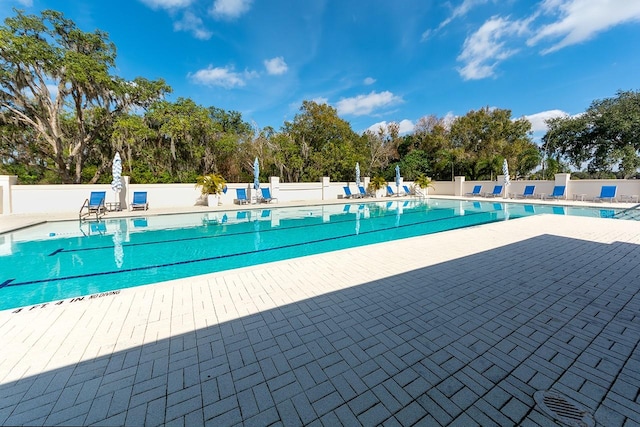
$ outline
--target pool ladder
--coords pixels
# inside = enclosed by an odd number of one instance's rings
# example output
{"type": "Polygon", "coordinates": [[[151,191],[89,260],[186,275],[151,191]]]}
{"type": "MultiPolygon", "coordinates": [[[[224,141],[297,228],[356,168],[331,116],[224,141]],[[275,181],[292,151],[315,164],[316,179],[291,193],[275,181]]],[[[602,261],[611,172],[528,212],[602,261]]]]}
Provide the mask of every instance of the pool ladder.
{"type": "Polygon", "coordinates": [[[88,219],[93,214],[95,214],[95,220],[99,222],[102,215],[103,217],[106,212],[105,205],[101,204],[97,207],[89,207],[89,199],[85,199],[85,200],[79,211],[79,220],[81,223],[84,219],[88,219]],[[86,209],[86,212],[82,212],[86,209]]]}
{"type": "Polygon", "coordinates": [[[615,214],[613,217],[617,219],[623,219],[640,221],[640,204],[637,204],[629,208],[623,210],[615,214]]]}

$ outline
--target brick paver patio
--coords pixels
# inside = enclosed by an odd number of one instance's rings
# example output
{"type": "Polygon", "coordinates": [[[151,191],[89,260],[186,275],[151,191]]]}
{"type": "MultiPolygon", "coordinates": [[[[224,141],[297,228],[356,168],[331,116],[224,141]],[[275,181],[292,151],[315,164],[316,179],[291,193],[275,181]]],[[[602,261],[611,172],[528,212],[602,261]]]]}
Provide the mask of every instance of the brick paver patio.
{"type": "Polygon", "coordinates": [[[538,216],[437,234],[124,290],[119,294],[0,312],[0,424],[5,425],[310,425],[543,426],[555,424],[534,402],[536,390],[555,390],[589,411],[601,426],[640,426],[640,222],[556,216],[538,216]]]}

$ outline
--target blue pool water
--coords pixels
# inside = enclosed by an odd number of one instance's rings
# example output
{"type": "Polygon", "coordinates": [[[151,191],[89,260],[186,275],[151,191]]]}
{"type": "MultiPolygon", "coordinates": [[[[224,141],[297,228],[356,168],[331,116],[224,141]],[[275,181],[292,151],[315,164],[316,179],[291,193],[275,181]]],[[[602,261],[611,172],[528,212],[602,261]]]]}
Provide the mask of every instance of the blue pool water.
{"type": "Polygon", "coordinates": [[[616,211],[544,205],[532,205],[435,199],[424,201],[390,201],[290,208],[269,208],[244,211],[153,216],[142,218],[107,219],[100,222],[82,223],[71,221],[43,224],[0,236],[0,310],[95,294],[157,282],[369,244],[410,237],[542,213],[604,217],[611,217],[616,211]]]}

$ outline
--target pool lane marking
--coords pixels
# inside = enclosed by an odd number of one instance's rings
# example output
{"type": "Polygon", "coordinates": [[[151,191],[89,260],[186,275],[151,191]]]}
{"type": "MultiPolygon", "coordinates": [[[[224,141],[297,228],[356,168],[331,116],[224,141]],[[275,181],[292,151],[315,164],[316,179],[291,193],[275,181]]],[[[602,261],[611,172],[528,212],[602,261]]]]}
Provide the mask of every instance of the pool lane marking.
{"type": "MultiPolygon", "coordinates": [[[[327,238],[290,244],[276,247],[262,249],[229,254],[220,255],[198,259],[172,262],[168,263],[124,269],[113,271],[91,273],[87,274],[45,279],[40,279],[31,281],[14,283],[9,283],[12,279],[3,283],[3,286],[8,287],[27,285],[50,282],[56,282],[74,279],[102,276],[123,273],[141,271],[160,268],[172,267],[176,266],[210,261],[254,254],[262,252],[266,252],[302,246],[308,244],[320,243],[357,236],[353,234],[337,236],[327,238]]],[[[372,230],[360,232],[359,235],[375,233],[423,224],[453,219],[450,217],[408,224],[404,224],[381,229],[372,230]]],[[[456,229],[476,226],[480,224],[469,224],[454,229],[456,229]]],[[[484,214],[493,213],[496,211],[483,211],[476,214],[484,214]]],[[[497,222],[498,220],[481,223],[484,224],[497,222]]],[[[463,218],[461,215],[452,218],[463,218]]],[[[422,234],[424,235],[433,234],[433,233],[422,234]]]]}
{"type": "Polygon", "coordinates": [[[4,287],[9,286],[10,283],[15,280],[15,278],[13,279],[8,279],[4,282],[0,284],[0,289],[2,289],[4,287]]]}
{"type": "MultiPolygon", "coordinates": [[[[131,247],[181,242],[206,239],[240,236],[255,233],[255,229],[241,232],[192,237],[186,238],[165,240],[149,242],[131,243],[124,243],[122,247],[131,247]]],[[[262,233],[272,232],[327,225],[353,222],[352,218],[328,223],[325,222],[314,224],[274,228],[266,230],[261,230],[262,233]]],[[[113,245],[103,246],[88,248],[68,249],[60,248],[48,255],[53,256],[63,252],[68,253],[112,249],[113,245]]],[[[375,218],[396,217],[396,213],[382,215],[375,218]]],[[[422,213],[422,211],[412,211],[410,210],[402,215],[417,214],[422,213]]],[[[498,210],[474,212],[474,214],[479,214],[502,211],[498,210]]],[[[451,210],[454,208],[432,208],[433,211],[444,210],[451,210]]],[[[416,223],[414,224],[421,224],[429,222],[442,220],[442,218],[438,218],[433,220],[416,223]]],[[[449,219],[456,218],[456,216],[446,218],[449,219]]]]}

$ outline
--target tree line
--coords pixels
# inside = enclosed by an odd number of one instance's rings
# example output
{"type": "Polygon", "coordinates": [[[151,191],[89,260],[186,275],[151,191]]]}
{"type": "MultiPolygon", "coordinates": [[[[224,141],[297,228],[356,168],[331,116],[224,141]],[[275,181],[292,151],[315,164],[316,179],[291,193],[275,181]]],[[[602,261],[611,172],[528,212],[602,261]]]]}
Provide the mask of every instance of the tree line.
{"type": "Polygon", "coordinates": [[[622,177],[634,177],[640,165],[640,94],[634,91],[618,92],[614,98],[595,101],[583,116],[552,119],[540,146],[533,141],[530,122],[524,118],[511,118],[511,110],[485,107],[449,120],[432,115],[420,118],[411,133],[401,136],[397,123],[359,134],[327,104],[304,100],[293,120],[284,122],[279,130],[269,127],[258,129],[243,119],[241,113],[213,106],[200,106],[189,98],[165,99],[172,91],[163,79],[149,80],[141,77],[128,81],[114,74],[116,48],[103,31],[84,32],[59,12],[50,10],[34,16],[15,9],[15,16],[6,19],[0,32],[0,174],[17,175],[20,183],[110,183],[110,166],[116,151],[123,157],[123,171],[136,183],[196,182],[198,176],[217,172],[229,182],[252,181],[254,158],[259,158],[261,177],[279,176],[282,182],[309,182],[327,176],[336,181],[354,181],[354,165],[359,162],[363,176],[378,176],[393,181],[397,164],[408,181],[426,175],[435,180],[449,180],[461,174],[472,180],[492,179],[501,173],[503,159],[507,159],[514,178],[542,178],[586,164],[585,176],[612,176],[615,172],[622,177]]]}

